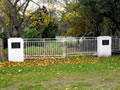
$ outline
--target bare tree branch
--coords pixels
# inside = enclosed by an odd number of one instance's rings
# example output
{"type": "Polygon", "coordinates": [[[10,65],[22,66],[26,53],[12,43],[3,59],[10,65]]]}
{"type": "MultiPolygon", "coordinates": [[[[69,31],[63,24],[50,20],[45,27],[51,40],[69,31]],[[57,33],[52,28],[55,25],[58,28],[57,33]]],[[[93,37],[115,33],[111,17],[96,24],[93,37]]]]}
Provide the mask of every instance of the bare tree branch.
{"type": "Polygon", "coordinates": [[[25,17],[25,13],[30,1],[32,0],[27,0],[26,4],[22,13],[23,13],[23,18],[18,25],[18,27],[20,27],[24,21],[25,17]]]}
{"type": "Polygon", "coordinates": [[[14,4],[14,7],[16,7],[18,2],[21,0],[16,0],[14,4]]]}
{"type": "Polygon", "coordinates": [[[26,0],[17,10],[18,13],[22,7],[26,4],[26,0]]]}
{"type": "Polygon", "coordinates": [[[14,6],[10,0],[7,0],[12,7],[14,7],[14,6]]]}
{"type": "Polygon", "coordinates": [[[32,2],[38,6],[40,7],[40,5],[34,1],[32,0],[30,1],[32,2]]]}
{"type": "Polygon", "coordinates": [[[30,0],[25,0],[27,1],[23,11],[23,15],[24,15],[27,8],[29,4],[30,0]]]}

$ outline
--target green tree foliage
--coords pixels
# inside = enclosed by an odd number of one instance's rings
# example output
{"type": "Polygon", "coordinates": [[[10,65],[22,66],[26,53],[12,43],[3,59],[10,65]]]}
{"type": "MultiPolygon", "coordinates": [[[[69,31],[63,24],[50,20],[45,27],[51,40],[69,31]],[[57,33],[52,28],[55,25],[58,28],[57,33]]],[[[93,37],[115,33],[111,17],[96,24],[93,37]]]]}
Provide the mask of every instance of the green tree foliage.
{"type": "Polygon", "coordinates": [[[54,22],[50,22],[47,27],[44,28],[46,29],[44,29],[42,37],[45,38],[55,38],[56,34],[58,30],[58,24],[54,22]]]}
{"type": "Polygon", "coordinates": [[[120,1],[118,0],[103,0],[105,1],[101,0],[88,0],[84,1],[86,0],[81,0],[81,3],[87,7],[87,8],[90,7],[94,7],[91,9],[92,15],[93,16],[94,16],[91,20],[91,21],[93,20],[97,23],[93,24],[95,23],[92,24],[96,26],[94,27],[97,32],[96,31],[97,35],[115,35],[120,34],[116,32],[119,31],[120,31],[120,22],[119,24],[120,20],[120,16],[119,18],[120,14],[120,1]],[[96,17],[95,21],[93,18],[95,18],[96,17]]]}
{"type": "Polygon", "coordinates": [[[45,7],[42,8],[40,8],[34,12],[31,13],[32,15],[33,13],[35,14],[31,16],[30,21],[28,23],[30,28],[34,28],[38,31],[39,31],[41,35],[40,34],[41,38],[51,38],[55,37],[56,33],[58,30],[58,26],[56,20],[50,15],[50,11],[49,13],[45,7]]]}
{"type": "Polygon", "coordinates": [[[71,27],[68,31],[66,35],[67,35],[70,36],[68,35],[79,37],[77,36],[81,36],[85,33],[86,33],[90,25],[89,18],[89,16],[88,18],[84,11],[84,6],[82,5],[80,5],[80,8],[75,2],[71,2],[66,10],[66,14],[64,15],[63,20],[64,22],[68,22],[71,26],[71,27]]]}
{"type": "Polygon", "coordinates": [[[70,3],[66,9],[65,14],[64,12],[62,20],[65,22],[69,23],[71,26],[72,27],[68,30],[67,35],[78,36],[91,36],[108,35],[119,35],[120,27],[120,1],[118,0],[87,0],[79,0],[77,3],[73,1],[73,2],[70,3]]]}
{"type": "Polygon", "coordinates": [[[40,32],[33,28],[34,29],[31,29],[24,31],[23,37],[26,38],[40,38],[40,32]]]}

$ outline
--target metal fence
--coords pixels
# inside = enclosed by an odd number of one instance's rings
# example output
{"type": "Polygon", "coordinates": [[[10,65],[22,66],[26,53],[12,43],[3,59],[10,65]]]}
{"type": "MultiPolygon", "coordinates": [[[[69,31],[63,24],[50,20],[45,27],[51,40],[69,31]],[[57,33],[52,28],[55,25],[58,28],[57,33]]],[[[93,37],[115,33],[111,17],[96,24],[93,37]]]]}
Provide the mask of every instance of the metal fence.
{"type": "Polygon", "coordinates": [[[113,54],[118,53],[120,53],[120,37],[112,37],[112,52],[113,54]]]}
{"type": "Polygon", "coordinates": [[[37,58],[50,57],[62,57],[64,58],[66,56],[71,56],[86,55],[96,55],[97,49],[97,41],[96,37],[82,37],[78,38],[71,38],[73,39],[66,38],[68,39],[64,38],[63,39],[47,38],[43,39],[37,38],[38,39],[34,38],[24,39],[24,51],[25,59],[37,58]]]}
{"type": "Polygon", "coordinates": [[[70,40],[66,40],[65,44],[66,48],[66,55],[69,56],[75,56],[79,55],[77,56],[84,55],[96,55],[97,49],[97,38],[95,37],[82,37],[73,39],[70,40]]]}
{"type": "Polygon", "coordinates": [[[63,41],[59,40],[61,41],[57,41],[56,39],[25,39],[24,42],[24,50],[25,58],[27,59],[36,58],[51,57],[64,57],[64,52],[63,54],[65,46],[64,45],[63,41]]]}

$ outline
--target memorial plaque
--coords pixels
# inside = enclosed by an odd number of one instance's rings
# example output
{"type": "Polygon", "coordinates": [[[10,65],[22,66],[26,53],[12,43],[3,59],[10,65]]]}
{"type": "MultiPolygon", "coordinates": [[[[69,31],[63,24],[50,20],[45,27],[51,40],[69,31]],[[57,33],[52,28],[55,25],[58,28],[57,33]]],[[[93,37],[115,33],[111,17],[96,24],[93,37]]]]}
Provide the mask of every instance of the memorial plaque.
{"type": "Polygon", "coordinates": [[[109,45],[109,40],[103,40],[102,43],[102,45],[109,45]]]}
{"type": "Polygon", "coordinates": [[[13,47],[11,48],[20,48],[20,43],[19,42],[15,42],[14,43],[13,42],[11,46],[13,47]]]}

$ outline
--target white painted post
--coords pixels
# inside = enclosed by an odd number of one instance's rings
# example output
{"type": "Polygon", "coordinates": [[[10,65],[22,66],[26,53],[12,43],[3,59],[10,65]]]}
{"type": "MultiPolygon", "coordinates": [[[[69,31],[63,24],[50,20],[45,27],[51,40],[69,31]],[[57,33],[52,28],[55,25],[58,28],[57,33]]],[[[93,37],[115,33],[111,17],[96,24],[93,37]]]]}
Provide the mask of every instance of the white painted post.
{"type": "Polygon", "coordinates": [[[8,41],[8,61],[17,62],[23,62],[24,60],[24,40],[21,38],[9,38],[8,41]]]}
{"type": "Polygon", "coordinates": [[[111,45],[112,47],[111,42],[112,41],[110,36],[99,36],[97,39],[97,56],[100,57],[106,57],[111,56],[111,45]]]}

